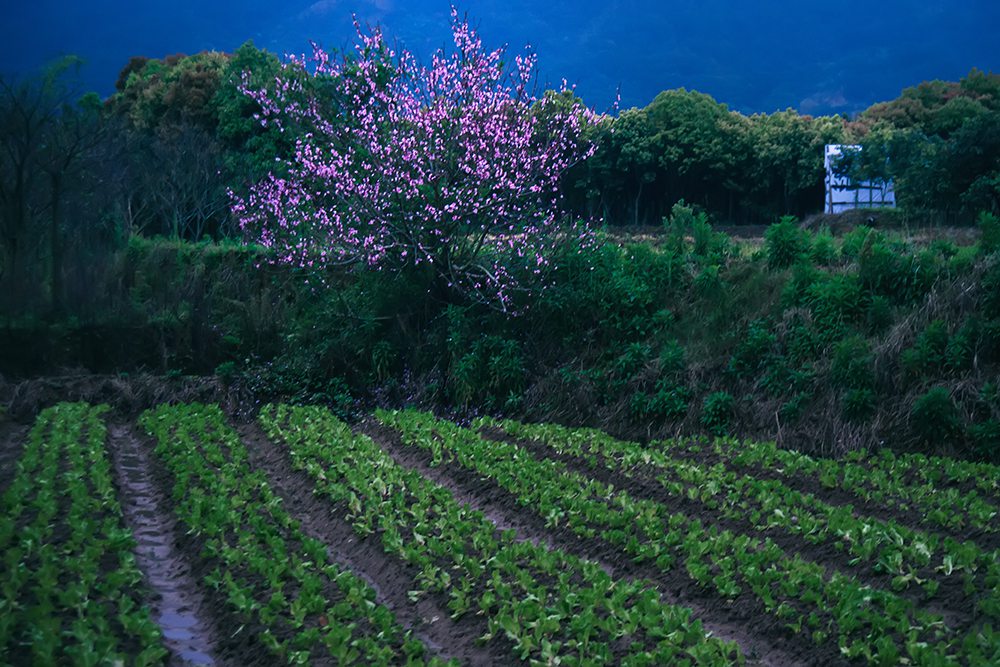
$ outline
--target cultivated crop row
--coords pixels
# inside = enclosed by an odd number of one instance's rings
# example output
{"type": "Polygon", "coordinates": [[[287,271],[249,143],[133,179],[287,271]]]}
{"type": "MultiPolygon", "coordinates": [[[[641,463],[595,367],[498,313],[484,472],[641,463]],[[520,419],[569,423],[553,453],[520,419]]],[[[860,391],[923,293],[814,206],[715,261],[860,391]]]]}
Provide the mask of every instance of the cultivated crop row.
{"type": "Polygon", "coordinates": [[[851,452],[845,456],[845,461],[863,464],[871,468],[876,468],[898,479],[912,480],[921,483],[934,485],[939,487],[948,484],[974,486],[985,496],[1000,497],[1000,466],[991,464],[916,453],[896,454],[886,447],[873,455],[863,450],[851,452]]]}
{"type": "Polygon", "coordinates": [[[571,429],[554,425],[528,425],[510,421],[496,422],[484,418],[477,426],[498,426],[514,437],[530,439],[558,453],[582,458],[593,465],[600,464],[630,478],[653,477],[667,494],[696,501],[723,517],[748,521],[760,531],[778,528],[814,543],[832,543],[852,556],[851,564],[870,563],[876,571],[892,575],[892,587],[900,591],[913,584],[920,585],[928,598],[932,598],[942,582],[955,576],[979,612],[991,619],[1000,620],[1000,553],[981,549],[972,541],[960,542],[952,538],[913,529],[894,521],[856,515],[850,505],[830,505],[813,495],[795,490],[779,481],[738,474],[721,465],[705,466],[669,456],[661,449],[618,440],[599,431],[588,429],[571,429]]]}
{"type": "Polygon", "coordinates": [[[62,403],[39,413],[12,481],[0,501],[0,551],[3,555],[0,597],[0,662],[11,664],[66,664],[87,665],[110,664],[150,665],[162,663],[166,655],[159,630],[141,603],[141,574],[134,561],[132,533],[124,527],[105,447],[106,429],[101,416],[106,407],[62,403]]]}
{"type": "Polygon", "coordinates": [[[710,451],[728,465],[781,471],[785,475],[800,475],[813,480],[824,488],[844,490],[870,503],[907,510],[917,510],[929,525],[956,530],[970,528],[993,533],[1000,531],[1000,511],[995,501],[982,496],[979,491],[996,490],[1000,476],[995,467],[937,458],[937,464],[949,472],[913,474],[916,464],[925,458],[913,455],[903,458],[905,465],[895,465],[898,459],[887,453],[874,458],[874,464],[864,465],[858,462],[861,453],[843,460],[817,458],[798,452],[779,448],[772,442],[747,442],[721,438],[702,444],[692,441],[670,441],[659,444],[667,451],[710,451]],[[964,492],[958,488],[944,487],[932,480],[942,478],[957,480],[977,479],[977,488],[964,492]],[[986,474],[988,468],[993,474],[986,474]]]}
{"type": "Polygon", "coordinates": [[[250,468],[244,446],[217,406],[191,405],[165,406],[143,414],[139,422],[158,442],[155,452],[166,464],[174,478],[173,496],[176,513],[189,531],[204,540],[202,555],[211,565],[205,583],[220,592],[241,624],[233,628],[234,634],[243,631],[255,633],[277,660],[300,665],[332,660],[338,665],[440,664],[438,659],[427,659],[425,646],[402,630],[389,610],[375,602],[375,592],[365,582],[328,559],[325,545],[304,535],[299,525],[290,517],[260,471],[250,468]]]}
{"type": "Polygon", "coordinates": [[[789,557],[769,539],[761,540],[717,529],[653,501],[635,499],[628,494],[573,472],[557,461],[536,458],[517,444],[483,439],[477,433],[417,412],[379,412],[381,421],[400,430],[406,443],[429,450],[436,461],[452,460],[484,477],[488,477],[515,496],[525,507],[532,507],[552,525],[563,523],[583,537],[600,537],[641,561],[652,562],[665,571],[681,566],[697,584],[727,598],[735,598],[747,589],[771,612],[795,630],[809,632],[818,643],[834,640],[844,655],[892,665],[904,660],[917,664],[972,662],[987,664],[998,642],[988,626],[966,637],[957,636],[939,616],[927,613],[893,593],[860,584],[857,580],[796,556],[789,557]]]}
{"type": "Polygon", "coordinates": [[[485,619],[488,630],[484,640],[505,636],[513,645],[516,657],[534,664],[595,665],[607,664],[644,665],[680,664],[727,665],[743,661],[734,644],[708,637],[689,609],[664,604],[658,592],[646,583],[611,579],[598,565],[546,547],[516,540],[512,531],[501,531],[481,513],[455,501],[450,492],[399,464],[368,437],[353,434],[347,426],[323,409],[270,406],[262,412],[261,423],[270,437],[286,444],[295,465],[313,477],[317,491],[347,510],[358,533],[379,535],[384,549],[418,569],[410,596],[415,599],[432,594],[446,596],[454,619],[471,613],[485,619]]]}

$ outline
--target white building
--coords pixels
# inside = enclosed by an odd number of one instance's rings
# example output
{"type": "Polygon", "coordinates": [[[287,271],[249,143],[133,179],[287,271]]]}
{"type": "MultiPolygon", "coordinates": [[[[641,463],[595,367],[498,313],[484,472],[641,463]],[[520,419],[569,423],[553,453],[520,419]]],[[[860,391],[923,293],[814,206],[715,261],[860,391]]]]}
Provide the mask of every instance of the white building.
{"type": "Polygon", "coordinates": [[[825,145],[825,213],[839,213],[850,209],[892,207],[896,205],[892,181],[867,181],[853,182],[849,177],[836,174],[834,170],[837,160],[845,150],[861,150],[861,146],[847,145],[825,145]]]}

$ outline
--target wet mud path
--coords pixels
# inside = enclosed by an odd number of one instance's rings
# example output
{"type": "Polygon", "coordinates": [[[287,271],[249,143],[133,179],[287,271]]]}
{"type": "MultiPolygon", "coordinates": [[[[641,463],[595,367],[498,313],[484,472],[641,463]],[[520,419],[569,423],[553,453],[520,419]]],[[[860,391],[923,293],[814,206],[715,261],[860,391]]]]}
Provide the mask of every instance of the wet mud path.
{"type": "Polygon", "coordinates": [[[216,639],[213,626],[209,621],[208,606],[184,556],[175,541],[174,534],[176,521],[169,511],[169,501],[154,482],[150,454],[128,425],[109,424],[109,447],[120,492],[120,500],[126,523],[132,531],[137,544],[135,552],[137,563],[144,576],[146,584],[155,596],[150,603],[153,619],[161,627],[165,646],[171,652],[170,665],[213,665],[221,663],[215,658],[216,639]]]}

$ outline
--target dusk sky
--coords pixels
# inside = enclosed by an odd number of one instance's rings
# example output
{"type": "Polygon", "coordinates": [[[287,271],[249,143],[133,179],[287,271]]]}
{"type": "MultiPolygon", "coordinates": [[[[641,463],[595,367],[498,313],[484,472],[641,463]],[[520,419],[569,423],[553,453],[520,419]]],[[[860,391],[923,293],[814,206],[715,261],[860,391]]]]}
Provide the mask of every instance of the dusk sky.
{"type": "MultiPolygon", "coordinates": [[[[874,102],[894,98],[905,87],[933,78],[956,80],[973,68],[1000,71],[1000,1],[990,0],[951,2],[897,0],[863,3],[699,0],[622,2],[583,0],[468,0],[458,5],[479,26],[488,48],[506,43],[516,53],[528,42],[537,52],[543,81],[576,83],[585,102],[601,111],[609,109],[620,86],[623,107],[646,105],[660,90],[681,87],[702,91],[742,112],[768,112],[789,107],[810,113],[854,113],[874,102]]],[[[166,4],[104,0],[72,2],[40,1],[8,5],[0,30],[0,73],[20,76],[65,53],[84,57],[83,86],[110,95],[118,72],[132,55],[152,57],[209,50],[231,51],[247,40],[278,54],[307,52],[310,38],[331,49],[352,45],[352,12],[365,22],[382,24],[388,34],[423,59],[447,41],[449,3],[445,0],[328,0],[288,2],[175,0],[166,4]]]]}

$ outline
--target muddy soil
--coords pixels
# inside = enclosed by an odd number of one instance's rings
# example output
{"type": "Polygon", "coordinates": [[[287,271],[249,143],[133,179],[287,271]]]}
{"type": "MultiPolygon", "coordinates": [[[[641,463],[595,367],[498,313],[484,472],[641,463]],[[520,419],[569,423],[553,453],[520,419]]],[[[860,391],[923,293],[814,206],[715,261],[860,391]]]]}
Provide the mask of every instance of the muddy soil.
{"type": "MultiPolygon", "coordinates": [[[[170,526],[170,535],[166,543],[171,545],[172,560],[177,566],[175,573],[183,573],[188,582],[179,587],[189,611],[197,615],[201,623],[195,627],[207,638],[208,654],[216,665],[227,667],[270,667],[275,664],[274,657],[259,640],[260,628],[233,613],[224,593],[203,584],[205,577],[210,574],[218,563],[203,559],[204,538],[188,531],[184,524],[174,518],[171,512],[173,479],[166,467],[153,453],[155,445],[152,439],[128,426],[126,441],[134,439],[134,443],[144,460],[143,468],[150,483],[148,490],[155,500],[156,514],[170,526]]],[[[118,469],[118,456],[113,446],[113,458],[121,496],[124,489],[124,473],[118,469]]],[[[180,630],[186,632],[185,620],[177,624],[180,630]]],[[[174,657],[175,664],[188,664],[178,657],[174,657]]],[[[120,444],[112,437],[113,445],[120,444]]]]}
{"type": "Polygon", "coordinates": [[[697,587],[680,566],[667,572],[655,567],[636,564],[628,555],[601,539],[583,539],[565,528],[546,526],[542,517],[520,505],[514,496],[488,479],[483,478],[453,462],[431,467],[431,454],[423,449],[404,445],[396,431],[369,419],[358,428],[371,437],[396,460],[447,488],[460,500],[490,516],[499,516],[516,529],[521,540],[544,535],[544,542],[556,548],[597,563],[615,577],[645,580],[653,584],[667,603],[689,607],[712,635],[738,643],[749,664],[768,665],[846,665],[835,647],[816,646],[804,634],[797,634],[784,627],[751,596],[745,595],[729,601],[697,587]]]}
{"type": "Polygon", "coordinates": [[[119,497],[126,523],[132,531],[137,544],[135,551],[136,560],[148,587],[154,596],[150,603],[153,619],[161,627],[165,645],[171,654],[171,665],[213,665],[218,662],[214,657],[217,641],[212,624],[208,622],[209,607],[187,561],[175,542],[176,521],[169,511],[169,498],[165,497],[152,479],[150,455],[128,425],[112,424],[109,428],[109,446],[119,490],[119,497]]]}
{"type": "Polygon", "coordinates": [[[409,629],[434,653],[445,658],[456,658],[464,665],[481,666],[515,664],[512,647],[508,640],[498,637],[485,644],[478,643],[477,639],[487,633],[487,625],[481,618],[467,614],[456,620],[451,618],[446,599],[424,596],[415,604],[407,596],[419,571],[403,561],[384,552],[378,536],[359,537],[345,518],[345,509],[313,494],[315,483],[306,473],[294,469],[284,447],[271,442],[256,424],[237,425],[242,442],[246,445],[252,465],[265,471],[272,489],[282,498],[284,509],[299,522],[305,534],[326,544],[331,558],[363,579],[376,591],[377,601],[390,609],[404,628],[409,629]]]}

